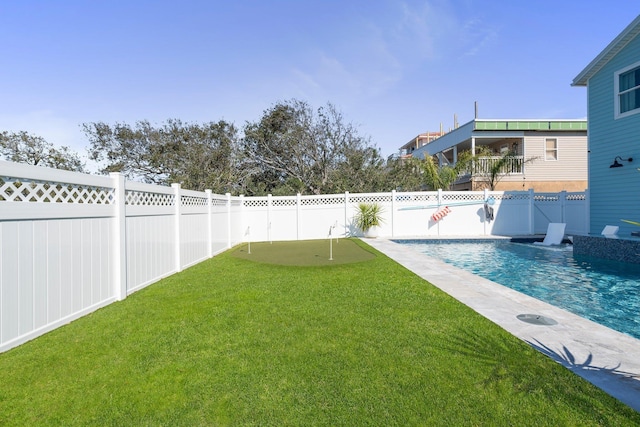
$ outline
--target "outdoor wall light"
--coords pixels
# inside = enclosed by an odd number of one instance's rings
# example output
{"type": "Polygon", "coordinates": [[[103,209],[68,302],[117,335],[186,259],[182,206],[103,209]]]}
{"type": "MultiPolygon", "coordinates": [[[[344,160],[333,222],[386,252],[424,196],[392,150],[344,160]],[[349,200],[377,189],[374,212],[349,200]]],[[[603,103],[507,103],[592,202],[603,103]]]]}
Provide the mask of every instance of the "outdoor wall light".
{"type": "MultiPolygon", "coordinates": [[[[623,159],[619,156],[617,156],[614,160],[614,162],[611,166],[610,164],[610,168],[615,168],[624,166],[623,165],[623,164],[618,162],[618,158],[620,161],[624,161],[625,159],[623,159]]],[[[631,162],[634,160],[631,157],[627,159],[626,160],[626,161],[631,162]]]]}

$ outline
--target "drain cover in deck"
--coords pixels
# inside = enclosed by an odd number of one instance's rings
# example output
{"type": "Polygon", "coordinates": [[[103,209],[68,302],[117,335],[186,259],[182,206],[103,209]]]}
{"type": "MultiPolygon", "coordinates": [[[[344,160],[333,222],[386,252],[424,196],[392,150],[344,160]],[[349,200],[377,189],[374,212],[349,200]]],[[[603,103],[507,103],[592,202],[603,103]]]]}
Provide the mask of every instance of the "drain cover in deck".
{"type": "Polygon", "coordinates": [[[516,317],[522,321],[532,324],[541,325],[556,325],[558,322],[553,319],[535,314],[521,314],[516,317]]]}

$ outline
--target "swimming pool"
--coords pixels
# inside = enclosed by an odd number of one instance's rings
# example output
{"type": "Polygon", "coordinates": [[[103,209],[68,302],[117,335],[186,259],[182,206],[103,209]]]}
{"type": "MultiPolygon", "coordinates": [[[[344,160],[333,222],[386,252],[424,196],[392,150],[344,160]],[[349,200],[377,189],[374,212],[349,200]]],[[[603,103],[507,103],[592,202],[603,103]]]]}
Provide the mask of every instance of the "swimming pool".
{"type": "Polygon", "coordinates": [[[574,256],[571,246],[541,247],[526,243],[515,243],[508,241],[462,241],[394,240],[435,258],[483,277],[616,330],[640,339],[640,265],[586,257],[574,256]]]}

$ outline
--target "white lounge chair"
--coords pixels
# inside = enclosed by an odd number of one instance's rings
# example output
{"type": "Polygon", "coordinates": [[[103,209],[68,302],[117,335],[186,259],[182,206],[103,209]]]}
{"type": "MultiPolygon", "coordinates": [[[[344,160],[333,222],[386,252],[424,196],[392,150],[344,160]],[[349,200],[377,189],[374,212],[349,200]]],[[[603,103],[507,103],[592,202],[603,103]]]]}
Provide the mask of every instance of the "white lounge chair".
{"type": "Polygon", "coordinates": [[[619,229],[619,226],[606,225],[602,231],[601,234],[607,238],[618,238],[617,233],[619,229]]]}
{"type": "Polygon", "coordinates": [[[546,235],[542,242],[534,242],[535,245],[545,245],[543,246],[557,245],[561,243],[564,237],[564,233],[566,225],[566,223],[549,223],[546,235]]]}

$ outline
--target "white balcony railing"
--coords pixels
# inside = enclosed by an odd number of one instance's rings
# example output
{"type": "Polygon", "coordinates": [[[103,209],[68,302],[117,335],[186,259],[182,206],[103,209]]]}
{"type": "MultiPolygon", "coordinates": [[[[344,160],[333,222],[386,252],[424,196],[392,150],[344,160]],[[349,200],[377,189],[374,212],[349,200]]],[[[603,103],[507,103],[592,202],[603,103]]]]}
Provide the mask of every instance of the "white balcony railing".
{"type": "Polygon", "coordinates": [[[519,174],[523,173],[523,168],[524,160],[523,156],[511,156],[504,158],[501,156],[492,156],[488,157],[480,157],[475,166],[474,172],[477,174],[488,174],[496,164],[504,159],[504,163],[498,171],[503,174],[519,174]]]}

